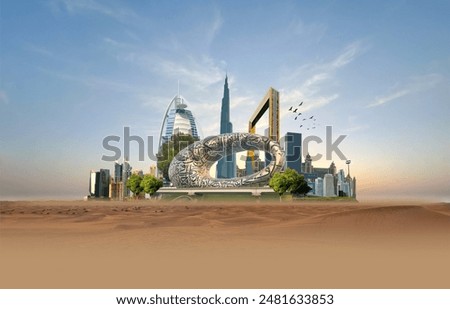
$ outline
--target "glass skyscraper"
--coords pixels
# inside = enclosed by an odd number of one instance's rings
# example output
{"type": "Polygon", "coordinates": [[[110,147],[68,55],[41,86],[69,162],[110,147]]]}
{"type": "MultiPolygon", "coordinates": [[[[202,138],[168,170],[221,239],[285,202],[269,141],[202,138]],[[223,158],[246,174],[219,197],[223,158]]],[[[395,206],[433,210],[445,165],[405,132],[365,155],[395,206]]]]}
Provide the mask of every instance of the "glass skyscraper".
{"type": "Polygon", "coordinates": [[[299,173],[301,173],[302,159],[302,135],[299,133],[287,132],[284,138],[284,147],[286,158],[286,168],[294,169],[299,173]]]}
{"type": "MultiPolygon", "coordinates": [[[[233,132],[233,126],[230,120],[230,100],[227,75],[225,79],[224,90],[224,94],[222,100],[221,111],[220,134],[231,133],[233,132]]],[[[230,154],[225,156],[225,157],[218,161],[217,168],[217,178],[232,178],[236,177],[236,160],[234,154],[230,154]]]]}

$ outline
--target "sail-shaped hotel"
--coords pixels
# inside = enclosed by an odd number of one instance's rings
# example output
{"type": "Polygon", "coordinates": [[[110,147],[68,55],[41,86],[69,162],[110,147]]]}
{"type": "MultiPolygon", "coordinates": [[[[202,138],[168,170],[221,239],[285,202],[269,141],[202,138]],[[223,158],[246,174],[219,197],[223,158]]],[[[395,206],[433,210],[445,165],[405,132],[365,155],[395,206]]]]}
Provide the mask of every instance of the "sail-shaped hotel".
{"type": "Polygon", "coordinates": [[[168,106],[164,115],[160,133],[159,147],[166,142],[175,134],[180,134],[191,135],[194,139],[198,140],[199,136],[195,119],[191,111],[187,109],[187,102],[185,98],[178,94],[171,101],[168,106]]]}

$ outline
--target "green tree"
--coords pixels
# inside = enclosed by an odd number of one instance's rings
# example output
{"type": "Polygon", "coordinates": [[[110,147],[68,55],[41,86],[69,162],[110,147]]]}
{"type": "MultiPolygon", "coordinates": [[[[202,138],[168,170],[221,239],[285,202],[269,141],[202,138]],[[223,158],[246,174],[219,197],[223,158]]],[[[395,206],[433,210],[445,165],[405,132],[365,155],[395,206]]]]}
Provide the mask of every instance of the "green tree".
{"type": "Polygon", "coordinates": [[[140,185],[144,192],[150,195],[151,196],[155,194],[157,190],[163,186],[163,184],[162,180],[158,179],[153,176],[149,174],[148,174],[146,175],[145,175],[140,184],[140,185]]]}
{"type": "Polygon", "coordinates": [[[291,190],[291,193],[297,195],[301,195],[306,196],[312,189],[312,188],[308,186],[307,182],[304,180],[304,176],[302,175],[298,175],[302,178],[301,180],[297,182],[297,187],[291,190]]]}
{"type": "Polygon", "coordinates": [[[171,139],[162,145],[157,155],[157,167],[162,173],[164,179],[169,180],[168,171],[170,164],[172,160],[178,153],[178,152],[196,141],[191,135],[181,134],[174,134],[171,139]]]}
{"type": "Polygon", "coordinates": [[[306,184],[308,183],[304,180],[304,176],[300,174],[294,170],[289,168],[282,172],[277,173],[269,180],[269,185],[275,192],[279,194],[281,202],[281,196],[286,192],[297,195],[301,195],[301,194],[305,195],[313,189],[306,184]]]}
{"type": "Polygon", "coordinates": [[[277,193],[279,194],[280,200],[281,202],[281,196],[288,190],[289,186],[289,184],[286,176],[282,173],[278,172],[273,175],[269,182],[269,186],[277,193]]]}
{"type": "Polygon", "coordinates": [[[142,192],[142,190],[141,183],[143,178],[140,176],[136,174],[132,174],[127,181],[126,185],[129,190],[134,193],[135,198],[138,198],[140,193],[142,192]]]}

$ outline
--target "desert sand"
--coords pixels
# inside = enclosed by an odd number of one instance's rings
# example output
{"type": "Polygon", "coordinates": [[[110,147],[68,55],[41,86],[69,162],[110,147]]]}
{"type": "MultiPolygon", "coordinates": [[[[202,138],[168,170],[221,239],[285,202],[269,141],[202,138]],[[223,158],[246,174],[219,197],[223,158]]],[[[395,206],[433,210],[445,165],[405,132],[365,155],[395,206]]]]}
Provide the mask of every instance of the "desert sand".
{"type": "Polygon", "coordinates": [[[130,201],[126,202],[72,201],[4,202],[0,203],[0,288],[450,288],[450,204],[428,204],[319,202],[309,203],[305,201],[254,203],[130,201]]]}

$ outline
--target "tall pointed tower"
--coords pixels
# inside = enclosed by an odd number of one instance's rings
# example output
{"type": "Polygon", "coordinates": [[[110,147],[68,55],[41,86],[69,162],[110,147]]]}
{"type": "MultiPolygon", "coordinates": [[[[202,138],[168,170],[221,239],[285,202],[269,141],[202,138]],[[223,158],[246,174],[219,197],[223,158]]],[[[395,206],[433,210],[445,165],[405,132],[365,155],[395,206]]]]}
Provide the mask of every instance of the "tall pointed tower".
{"type": "MultiPolygon", "coordinates": [[[[229,133],[233,133],[233,127],[230,121],[230,100],[227,75],[226,75],[224,87],[224,94],[222,100],[221,111],[220,134],[229,133]]],[[[236,177],[236,162],[234,154],[230,154],[225,156],[225,157],[218,161],[217,168],[217,178],[232,178],[236,177]]]]}

